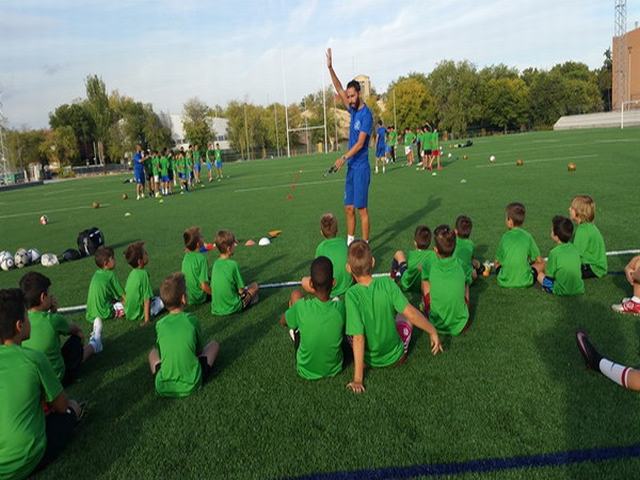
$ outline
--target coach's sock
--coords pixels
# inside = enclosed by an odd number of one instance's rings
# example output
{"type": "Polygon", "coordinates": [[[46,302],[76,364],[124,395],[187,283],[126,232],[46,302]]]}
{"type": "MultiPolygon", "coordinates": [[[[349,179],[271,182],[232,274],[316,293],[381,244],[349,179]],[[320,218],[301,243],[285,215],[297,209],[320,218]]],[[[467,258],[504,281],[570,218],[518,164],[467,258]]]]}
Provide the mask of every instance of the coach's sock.
{"type": "Polygon", "coordinates": [[[627,388],[627,380],[628,374],[631,370],[631,367],[626,367],[622,365],[617,364],[605,358],[602,358],[599,363],[599,367],[602,374],[622,387],[627,388]]]}
{"type": "Polygon", "coordinates": [[[355,239],[356,238],[352,235],[348,235],[347,240],[347,245],[350,246],[351,244],[355,239]]]}

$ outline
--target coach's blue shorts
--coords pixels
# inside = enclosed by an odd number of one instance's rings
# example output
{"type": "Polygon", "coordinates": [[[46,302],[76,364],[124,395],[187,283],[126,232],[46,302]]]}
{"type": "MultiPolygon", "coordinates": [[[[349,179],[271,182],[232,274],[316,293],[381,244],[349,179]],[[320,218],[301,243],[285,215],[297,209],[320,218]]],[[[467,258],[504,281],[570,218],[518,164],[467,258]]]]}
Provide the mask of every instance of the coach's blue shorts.
{"type": "Polygon", "coordinates": [[[347,172],[345,185],[344,204],[347,205],[352,205],[356,208],[366,208],[368,204],[368,193],[371,173],[369,164],[367,163],[362,166],[354,167],[349,166],[347,172]]]}
{"type": "Polygon", "coordinates": [[[547,276],[545,276],[544,280],[543,278],[542,288],[545,292],[550,293],[552,294],[553,292],[554,283],[554,279],[551,278],[547,276]]]}
{"type": "Polygon", "coordinates": [[[141,184],[144,185],[145,183],[145,173],[143,169],[140,170],[134,169],[134,179],[137,184],[141,184]]]}
{"type": "Polygon", "coordinates": [[[170,181],[170,177],[167,175],[163,176],[162,175],[161,181],[164,182],[168,182],[170,181]]]}
{"type": "Polygon", "coordinates": [[[184,173],[181,172],[179,173],[178,174],[179,179],[183,180],[187,178],[186,177],[184,173]]]}
{"type": "Polygon", "coordinates": [[[385,146],[383,145],[379,145],[377,146],[376,147],[376,152],[375,154],[376,158],[380,158],[385,156],[385,146]]]}

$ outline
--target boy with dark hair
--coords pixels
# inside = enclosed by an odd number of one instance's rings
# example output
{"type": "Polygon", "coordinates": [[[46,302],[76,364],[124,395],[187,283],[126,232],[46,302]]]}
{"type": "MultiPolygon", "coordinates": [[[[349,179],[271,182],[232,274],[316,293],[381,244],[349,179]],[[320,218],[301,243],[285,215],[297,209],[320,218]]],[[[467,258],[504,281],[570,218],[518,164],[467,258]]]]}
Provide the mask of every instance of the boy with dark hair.
{"type": "Polygon", "coordinates": [[[334,376],[342,370],[343,360],[342,344],[345,322],[345,307],[343,302],[339,300],[331,300],[333,286],[335,282],[333,275],[333,266],[331,260],[324,256],[319,256],[312,262],[309,281],[314,297],[304,298],[303,293],[297,289],[292,292],[289,303],[289,308],[281,318],[280,322],[282,326],[287,326],[296,348],[296,362],[298,374],[303,378],[311,380],[334,376]]]}
{"type": "Polygon", "coordinates": [[[408,127],[406,127],[403,139],[404,147],[404,151],[407,161],[407,166],[412,166],[414,161],[413,145],[416,139],[416,134],[408,127]]]}
{"type": "Polygon", "coordinates": [[[186,283],[183,273],[177,272],[167,277],[160,286],[160,296],[169,313],[157,322],[156,326],[157,344],[151,351],[148,358],[151,371],[155,378],[155,385],[156,391],[160,396],[175,397],[185,397],[190,395],[198,389],[208,379],[219,350],[219,344],[213,340],[204,346],[200,325],[196,317],[183,311],[186,304],[186,283]]]}
{"type": "Polygon", "coordinates": [[[155,193],[155,198],[160,197],[161,183],[161,164],[159,155],[158,151],[153,151],[151,159],[152,179],[152,188],[155,193]]]}
{"type": "Polygon", "coordinates": [[[396,159],[396,155],[397,137],[398,135],[394,125],[390,125],[388,129],[388,142],[390,157],[391,162],[395,163],[396,159]]]}
{"type": "Polygon", "coordinates": [[[383,125],[381,118],[378,122],[378,127],[376,128],[374,142],[376,146],[375,157],[375,174],[379,173],[379,167],[382,166],[382,173],[385,174],[386,156],[386,135],[387,129],[383,125]]]}
{"type": "Polygon", "coordinates": [[[456,244],[454,252],[454,256],[460,260],[467,278],[467,283],[471,284],[484,270],[483,266],[474,257],[475,245],[473,241],[469,238],[471,234],[473,224],[471,218],[465,215],[460,215],[456,220],[455,228],[456,244]]]}
{"type": "Polygon", "coordinates": [[[569,210],[571,220],[578,224],[574,234],[573,243],[580,253],[582,264],[582,278],[586,279],[591,278],[601,278],[607,274],[608,266],[605,244],[602,234],[593,222],[595,217],[596,209],[596,205],[592,197],[585,195],[577,195],[572,201],[569,210]]]}
{"type": "Polygon", "coordinates": [[[211,275],[212,305],[212,314],[217,315],[228,315],[242,311],[257,303],[259,299],[258,294],[259,289],[257,283],[252,283],[246,286],[239,270],[238,264],[232,259],[237,243],[234,234],[227,230],[221,230],[216,234],[215,244],[220,256],[214,263],[211,275]]]}
{"type": "Polygon", "coordinates": [[[437,256],[434,260],[425,262],[422,271],[422,287],[426,315],[440,333],[457,336],[464,331],[469,322],[468,299],[468,283],[470,279],[465,273],[460,260],[453,255],[456,245],[456,234],[448,225],[440,225],[434,230],[435,252],[437,256]]]}
{"type": "Polygon", "coordinates": [[[92,355],[102,351],[102,344],[100,339],[90,338],[88,345],[83,346],[83,332],[79,326],[68,322],[63,315],[57,313],[57,301],[49,291],[51,280],[39,272],[29,272],[20,279],[20,288],[23,293],[31,328],[30,338],[21,344],[25,347],[42,352],[48,359],[57,377],[65,386],[70,384],[76,379],[80,365],[92,355]],[[60,336],[69,336],[62,347],[60,343],[60,336]]]}
{"type": "Polygon", "coordinates": [[[95,262],[98,268],[91,280],[88,291],[85,317],[87,321],[93,324],[92,337],[101,340],[101,336],[103,320],[114,318],[121,318],[124,314],[124,308],[123,304],[125,300],[124,292],[120,283],[115,274],[114,270],[116,263],[113,248],[102,246],[95,251],[95,262]]]}
{"type": "Polygon", "coordinates": [[[125,309],[125,315],[128,320],[133,321],[140,321],[145,325],[150,324],[150,318],[155,316],[161,311],[163,306],[161,300],[157,297],[154,298],[149,275],[145,268],[148,263],[148,255],[144,246],[144,242],[134,242],[128,246],[124,253],[125,258],[127,262],[132,268],[125,285],[125,296],[126,300],[125,309]]]}
{"type": "Polygon", "coordinates": [[[357,239],[349,246],[348,268],[357,283],[348,290],[346,296],[346,334],[352,337],[352,344],[354,359],[354,372],[353,381],[346,386],[356,393],[364,392],[364,369],[365,364],[371,367],[383,367],[405,363],[413,328],[415,326],[425,331],[430,336],[431,350],[434,355],[443,350],[436,329],[417,309],[410,304],[400,289],[390,277],[372,278],[372,272],[375,261],[368,243],[357,239]]]}
{"type": "Polygon", "coordinates": [[[558,245],[550,251],[547,261],[542,260],[533,266],[538,271],[537,280],[545,292],[561,296],[579,295],[585,293],[584,284],[581,273],[581,264],[580,255],[577,249],[571,241],[573,234],[573,224],[570,219],[562,216],[555,216],[552,221],[551,239],[558,245]]]}
{"type": "Polygon", "coordinates": [[[391,277],[397,281],[404,292],[412,291],[418,293],[421,291],[421,272],[423,264],[431,259],[435,258],[435,252],[429,248],[431,241],[432,234],[430,229],[425,225],[420,225],[415,229],[414,236],[414,250],[409,251],[407,255],[400,250],[395,253],[392,263],[391,273],[391,277]]]}
{"type": "Polygon", "coordinates": [[[42,352],[23,347],[22,343],[29,338],[31,329],[29,318],[25,309],[25,297],[20,289],[0,289],[0,420],[0,479],[18,479],[25,478],[44,468],[58,456],[70,441],[76,426],[83,413],[81,406],[77,402],[68,399],[50,363],[42,352]],[[49,412],[46,416],[41,401],[47,402],[49,412]]]}
{"type": "Polygon", "coordinates": [[[208,261],[205,255],[199,252],[204,243],[202,237],[201,232],[199,227],[191,227],[184,231],[183,236],[185,247],[185,253],[182,263],[181,270],[185,277],[187,288],[187,305],[199,305],[207,302],[211,297],[211,292],[208,261]]]}
{"type": "Polygon", "coordinates": [[[170,181],[169,174],[170,160],[168,155],[166,147],[162,152],[162,156],[160,158],[161,194],[165,195],[169,195],[170,191],[169,187],[170,181]]]}
{"type": "Polygon", "coordinates": [[[219,143],[215,143],[214,157],[215,161],[214,164],[216,171],[217,180],[220,181],[223,179],[223,171],[222,152],[219,143]]]}
{"type": "MultiPolygon", "coordinates": [[[[331,295],[332,298],[343,296],[349,287],[353,284],[353,280],[346,267],[348,250],[347,244],[345,239],[341,237],[337,237],[338,229],[338,223],[336,217],[331,213],[325,213],[320,220],[320,228],[322,236],[325,238],[318,246],[315,253],[316,258],[322,256],[329,258],[333,266],[332,273],[335,279],[335,284],[332,288],[331,295]]],[[[308,293],[315,294],[309,277],[303,277],[302,282],[303,289],[308,293]]]]}
{"type": "Polygon", "coordinates": [[[208,182],[211,183],[213,179],[212,178],[212,171],[215,153],[213,143],[209,143],[208,147],[205,154],[206,161],[206,165],[208,170],[208,182]]]}
{"type": "Polygon", "coordinates": [[[531,235],[522,228],[526,214],[525,205],[515,202],[508,205],[505,209],[505,223],[508,230],[502,237],[498,246],[495,264],[498,275],[498,285],[505,288],[518,288],[533,286],[538,273],[532,265],[541,261],[539,248],[531,235]]]}

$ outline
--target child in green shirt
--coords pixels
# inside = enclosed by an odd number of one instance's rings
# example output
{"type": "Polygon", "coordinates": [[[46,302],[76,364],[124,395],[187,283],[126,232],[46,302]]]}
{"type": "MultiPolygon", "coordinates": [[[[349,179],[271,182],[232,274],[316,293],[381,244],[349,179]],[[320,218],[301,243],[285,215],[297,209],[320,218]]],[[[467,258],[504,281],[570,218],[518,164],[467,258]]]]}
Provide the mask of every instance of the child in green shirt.
{"type": "MultiPolygon", "coordinates": [[[[338,223],[336,217],[331,213],[325,213],[320,220],[320,228],[322,236],[325,238],[316,248],[315,257],[325,256],[330,259],[333,267],[333,275],[335,279],[335,284],[332,289],[331,293],[331,297],[340,297],[344,295],[349,287],[353,284],[353,280],[346,267],[348,249],[346,240],[341,237],[337,237],[338,229],[338,223]]],[[[302,282],[303,289],[308,293],[315,294],[310,282],[310,277],[303,277],[302,282]]]]}
{"type": "Polygon", "coordinates": [[[414,162],[413,144],[415,143],[416,138],[416,134],[408,127],[407,127],[404,134],[403,138],[404,146],[404,150],[407,161],[407,166],[412,166],[414,162]]]}
{"type": "Polygon", "coordinates": [[[347,317],[346,326],[346,334],[351,337],[354,360],[354,379],[346,386],[355,393],[365,392],[364,381],[364,363],[371,367],[384,367],[405,362],[414,325],[430,335],[431,350],[434,355],[443,350],[436,330],[420,312],[408,302],[400,289],[390,277],[372,278],[374,261],[369,244],[362,240],[356,240],[350,245],[348,255],[348,269],[353,276],[356,282],[347,292],[345,301],[347,317]]]}
{"type": "Polygon", "coordinates": [[[562,216],[555,216],[552,221],[551,239],[558,245],[552,249],[546,262],[542,262],[537,268],[538,272],[537,281],[547,293],[563,296],[579,295],[584,293],[584,283],[582,278],[580,254],[575,246],[571,241],[573,234],[573,224],[570,219],[562,216]]]}
{"type": "Polygon", "coordinates": [[[456,220],[455,234],[456,236],[456,246],[453,255],[460,260],[467,277],[467,283],[470,284],[478,278],[484,271],[484,267],[478,260],[474,258],[475,248],[474,242],[469,238],[473,227],[472,221],[467,215],[460,215],[456,220]]]}
{"type": "Polygon", "coordinates": [[[50,363],[42,352],[23,347],[22,343],[30,338],[31,326],[25,307],[25,297],[20,289],[0,289],[0,418],[4,420],[0,424],[0,479],[20,479],[30,477],[35,471],[43,469],[61,453],[70,440],[83,412],[81,407],[77,402],[68,399],[50,363]],[[49,413],[45,416],[42,401],[46,402],[49,413]]]}
{"type": "Polygon", "coordinates": [[[206,256],[199,252],[204,243],[202,237],[199,227],[191,227],[183,232],[183,238],[185,246],[185,255],[182,262],[181,270],[185,277],[187,288],[187,305],[199,305],[211,300],[211,292],[208,261],[206,256]]]}
{"type": "Polygon", "coordinates": [[[160,286],[160,296],[169,313],[157,322],[156,326],[157,344],[151,351],[148,358],[152,375],[154,375],[156,392],[161,396],[174,397],[186,397],[196,391],[208,379],[219,350],[219,343],[212,341],[204,345],[198,318],[183,311],[186,304],[186,283],[183,273],[177,272],[166,278],[160,286]]]}
{"type": "Polygon", "coordinates": [[[227,230],[221,230],[216,235],[215,244],[220,255],[213,265],[211,277],[212,305],[212,314],[217,315],[228,315],[242,311],[257,303],[259,289],[257,283],[252,283],[246,286],[239,270],[238,264],[232,259],[237,243],[234,234],[227,230]]]}
{"type": "Polygon", "coordinates": [[[88,344],[84,347],[82,329],[77,325],[66,320],[63,315],[57,313],[57,302],[54,296],[49,293],[51,282],[49,278],[38,272],[29,272],[20,279],[20,287],[23,293],[31,327],[31,333],[30,338],[24,341],[22,345],[28,348],[44,353],[51,365],[57,377],[64,386],[69,385],[76,379],[81,364],[94,354],[102,351],[102,340],[91,337],[88,344]],[[60,336],[68,337],[62,347],[60,343],[60,336]]]}
{"type": "Polygon", "coordinates": [[[342,346],[345,322],[345,309],[344,302],[338,299],[331,300],[334,282],[332,261],[325,256],[318,256],[312,263],[309,281],[314,297],[304,298],[302,292],[295,290],[291,295],[288,309],[280,320],[281,326],[287,326],[291,337],[295,344],[297,372],[303,379],[312,380],[335,376],[342,370],[343,362],[342,346]]]}
{"type": "Polygon", "coordinates": [[[582,265],[582,278],[586,279],[595,277],[601,278],[607,274],[608,266],[605,244],[603,237],[599,230],[593,222],[595,217],[596,205],[592,198],[586,195],[577,195],[572,201],[569,211],[571,219],[578,224],[574,234],[573,242],[580,254],[582,265]]]}
{"type": "Polygon", "coordinates": [[[156,317],[163,307],[161,299],[153,296],[149,274],[144,268],[148,263],[148,255],[144,247],[144,242],[134,242],[128,246],[124,253],[125,258],[127,262],[133,269],[128,276],[125,286],[125,295],[126,299],[125,310],[125,315],[127,319],[131,321],[142,322],[143,325],[149,325],[151,317],[156,317]]]}
{"type": "Polygon", "coordinates": [[[505,208],[506,216],[505,222],[508,230],[502,237],[497,248],[495,265],[498,276],[498,285],[505,288],[518,288],[533,286],[538,273],[536,268],[532,267],[532,263],[539,265],[542,260],[538,246],[532,236],[522,228],[525,219],[526,211],[524,205],[520,203],[511,203],[505,208]]]}
{"type": "Polygon", "coordinates": [[[435,258],[435,252],[429,248],[432,234],[430,228],[424,225],[419,225],[416,229],[414,235],[414,243],[415,249],[406,254],[400,250],[395,253],[394,258],[392,262],[391,275],[399,284],[401,288],[404,292],[410,292],[419,293],[421,290],[421,272],[424,263],[430,259],[435,258]]]}
{"type": "Polygon", "coordinates": [[[422,270],[422,289],[424,296],[425,313],[440,334],[458,335],[468,328],[469,322],[468,300],[469,296],[468,285],[470,278],[465,272],[461,262],[454,254],[456,246],[456,234],[448,225],[439,225],[434,232],[436,258],[426,262],[422,270]]]}

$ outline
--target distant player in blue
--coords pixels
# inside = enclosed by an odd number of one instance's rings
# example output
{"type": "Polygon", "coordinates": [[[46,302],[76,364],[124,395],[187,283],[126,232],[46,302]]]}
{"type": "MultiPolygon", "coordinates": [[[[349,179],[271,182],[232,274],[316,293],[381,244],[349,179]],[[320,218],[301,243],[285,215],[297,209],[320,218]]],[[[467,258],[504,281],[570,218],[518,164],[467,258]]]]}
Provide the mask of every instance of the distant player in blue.
{"type": "Polygon", "coordinates": [[[356,223],[355,210],[358,210],[361,222],[362,240],[369,242],[370,226],[368,212],[368,193],[371,171],[368,156],[369,142],[373,124],[373,118],[371,112],[367,106],[360,98],[360,84],[354,80],[348,82],[346,92],[332,67],[332,56],[331,49],[327,49],[327,64],[333,84],[339,96],[351,115],[350,122],[348,151],[335,162],[334,167],[339,170],[346,162],[348,166],[345,185],[344,201],[347,224],[347,241],[349,245],[354,240],[356,223]]]}
{"type": "Polygon", "coordinates": [[[145,160],[144,153],[140,144],[136,144],[136,151],[133,156],[133,167],[134,179],[136,183],[136,189],[137,199],[144,198],[145,178],[144,162],[145,160]]]}
{"type": "Polygon", "coordinates": [[[376,153],[375,174],[379,173],[379,166],[383,167],[382,168],[382,173],[385,174],[386,155],[387,151],[386,138],[386,129],[383,125],[382,120],[378,120],[378,126],[376,130],[375,137],[376,153]]]}

